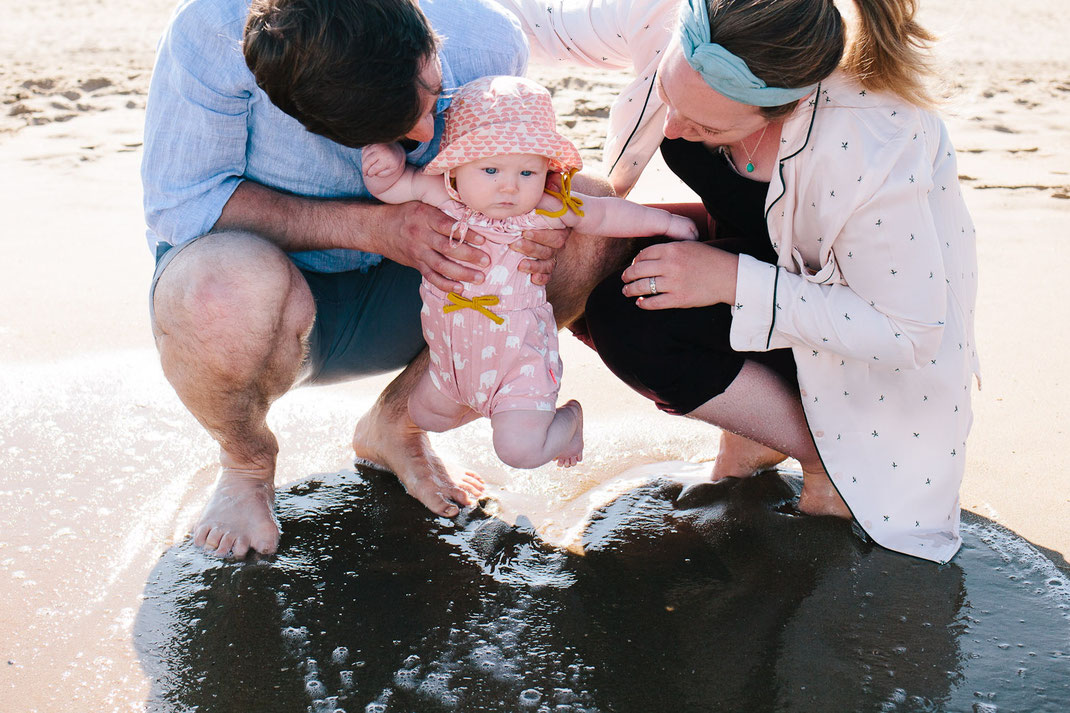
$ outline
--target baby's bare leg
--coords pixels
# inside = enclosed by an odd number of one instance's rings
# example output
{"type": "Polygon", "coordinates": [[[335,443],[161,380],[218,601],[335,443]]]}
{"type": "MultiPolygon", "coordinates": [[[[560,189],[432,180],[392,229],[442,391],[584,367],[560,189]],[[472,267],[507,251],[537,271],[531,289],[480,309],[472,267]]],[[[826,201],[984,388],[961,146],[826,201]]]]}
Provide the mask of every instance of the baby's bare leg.
{"type": "Polygon", "coordinates": [[[533,468],[538,467],[556,458],[559,465],[566,467],[574,465],[582,459],[582,409],[577,401],[571,400],[554,412],[531,410],[513,410],[494,413],[491,418],[494,446],[499,458],[508,465],[518,468],[533,468]]]}
{"type": "Polygon", "coordinates": [[[443,432],[451,430],[478,418],[479,414],[465,405],[458,403],[441,392],[433,383],[429,373],[425,371],[409,397],[408,406],[410,418],[417,427],[427,432],[443,432]]]}

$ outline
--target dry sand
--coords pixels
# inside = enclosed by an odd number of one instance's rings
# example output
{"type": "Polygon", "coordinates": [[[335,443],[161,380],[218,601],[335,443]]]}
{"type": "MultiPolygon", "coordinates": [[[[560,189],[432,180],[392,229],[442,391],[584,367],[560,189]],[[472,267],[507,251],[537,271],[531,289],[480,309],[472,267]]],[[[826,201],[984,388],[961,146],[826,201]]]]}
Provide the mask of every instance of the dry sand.
{"type": "MultiPolygon", "coordinates": [[[[215,455],[213,446],[177,401],[159,372],[147,324],[146,291],[152,262],[144,243],[138,177],[142,117],[155,39],[166,22],[173,0],[40,0],[5,4],[0,34],[0,522],[0,711],[141,709],[148,687],[131,644],[131,623],[149,572],[161,552],[184,535],[210,490],[215,455]]],[[[946,39],[939,49],[948,100],[944,110],[960,155],[960,173],[978,230],[982,281],[976,314],[985,388],[974,397],[976,420],[969,447],[962,506],[1000,523],[1064,563],[1070,552],[1070,492],[1067,354],[1070,350],[1070,283],[1061,272],[1070,262],[1070,53],[1064,40],[1070,26],[1061,0],[1026,0],[1022,2],[923,0],[923,20],[946,39]]],[[[565,397],[580,397],[588,411],[589,445],[584,466],[569,474],[546,470],[508,474],[492,461],[479,426],[437,440],[441,450],[482,470],[500,488],[508,483],[513,508],[543,513],[548,532],[575,524],[565,516],[590,487],[632,466],[664,460],[701,460],[715,454],[715,431],[661,415],[620,386],[585,348],[565,338],[565,397]],[[555,524],[544,513],[561,511],[555,524]]],[[[386,379],[302,392],[283,398],[272,418],[283,446],[281,481],[347,466],[349,429],[386,379]]],[[[532,74],[554,88],[557,109],[589,162],[597,162],[602,116],[621,77],[588,70],[571,74],[534,68],[532,74]]],[[[644,200],[681,200],[688,194],[661,167],[650,168],[632,197],[644,200]]]]}

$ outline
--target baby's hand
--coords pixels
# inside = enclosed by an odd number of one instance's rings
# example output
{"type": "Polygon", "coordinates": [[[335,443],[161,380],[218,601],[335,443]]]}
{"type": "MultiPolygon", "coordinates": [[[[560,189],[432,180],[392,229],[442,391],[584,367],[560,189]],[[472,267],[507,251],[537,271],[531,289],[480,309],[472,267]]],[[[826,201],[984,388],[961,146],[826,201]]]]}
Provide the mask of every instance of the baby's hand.
{"type": "Polygon", "coordinates": [[[405,154],[403,148],[397,142],[389,144],[373,144],[362,148],[362,170],[365,176],[376,178],[388,177],[401,172],[405,165],[405,154]]]}
{"type": "Polygon", "coordinates": [[[673,214],[670,218],[669,228],[665,233],[666,236],[679,240],[686,240],[693,241],[698,239],[699,235],[697,227],[691,219],[683,216],[673,214]]]}

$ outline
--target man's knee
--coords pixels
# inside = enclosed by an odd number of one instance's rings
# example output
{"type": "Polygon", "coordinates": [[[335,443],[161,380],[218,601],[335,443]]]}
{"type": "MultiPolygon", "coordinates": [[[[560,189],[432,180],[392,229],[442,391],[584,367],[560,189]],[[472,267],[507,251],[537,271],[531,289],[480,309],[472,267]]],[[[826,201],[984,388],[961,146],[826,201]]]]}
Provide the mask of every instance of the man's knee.
{"type": "Polygon", "coordinates": [[[158,322],[165,328],[175,322],[187,322],[195,327],[207,327],[216,322],[244,322],[252,329],[259,325],[277,322],[286,309],[303,312],[310,320],[315,307],[302,276],[283,251],[266,241],[248,233],[220,233],[201,238],[175,258],[160,277],[154,293],[154,307],[158,322]]]}
{"type": "Polygon", "coordinates": [[[200,351],[224,353],[239,369],[244,355],[260,359],[283,337],[292,335],[296,341],[306,333],[314,320],[315,304],[304,278],[282,250],[255,235],[234,232],[209,235],[186,248],[165,269],[154,291],[155,332],[158,342],[177,340],[200,351]]]}

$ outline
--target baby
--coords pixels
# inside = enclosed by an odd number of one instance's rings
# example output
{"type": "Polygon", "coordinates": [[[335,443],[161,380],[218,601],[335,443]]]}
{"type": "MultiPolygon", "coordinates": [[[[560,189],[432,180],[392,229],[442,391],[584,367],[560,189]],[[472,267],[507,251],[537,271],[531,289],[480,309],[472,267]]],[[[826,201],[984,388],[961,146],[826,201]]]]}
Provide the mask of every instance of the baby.
{"type": "Polygon", "coordinates": [[[483,284],[464,283],[461,293],[446,293],[425,280],[421,284],[423,330],[432,363],[409,399],[410,419],[423,430],[438,432],[450,430],[481,415],[490,417],[495,451],[503,462],[517,468],[535,468],[555,458],[560,466],[572,466],[582,458],[582,409],[574,399],[555,409],[562,369],[558,352],[557,327],[544,290],[516,268],[524,255],[508,248],[525,230],[572,228],[588,234],[617,237],[663,235],[679,239],[697,239],[697,230],[689,219],[616,198],[579,197],[570,192],[571,178],[583,165],[575,147],[559,134],[548,90],[522,77],[482,77],[457,91],[447,114],[442,150],[421,172],[405,164],[403,151],[398,144],[365,146],[361,162],[367,189],[388,204],[419,200],[435,206],[455,219],[450,238],[462,243],[470,230],[487,239],[481,247],[490,257],[483,284]],[[560,173],[560,192],[547,187],[550,173],[560,173]],[[540,204],[555,211],[536,210],[540,204]]]}

